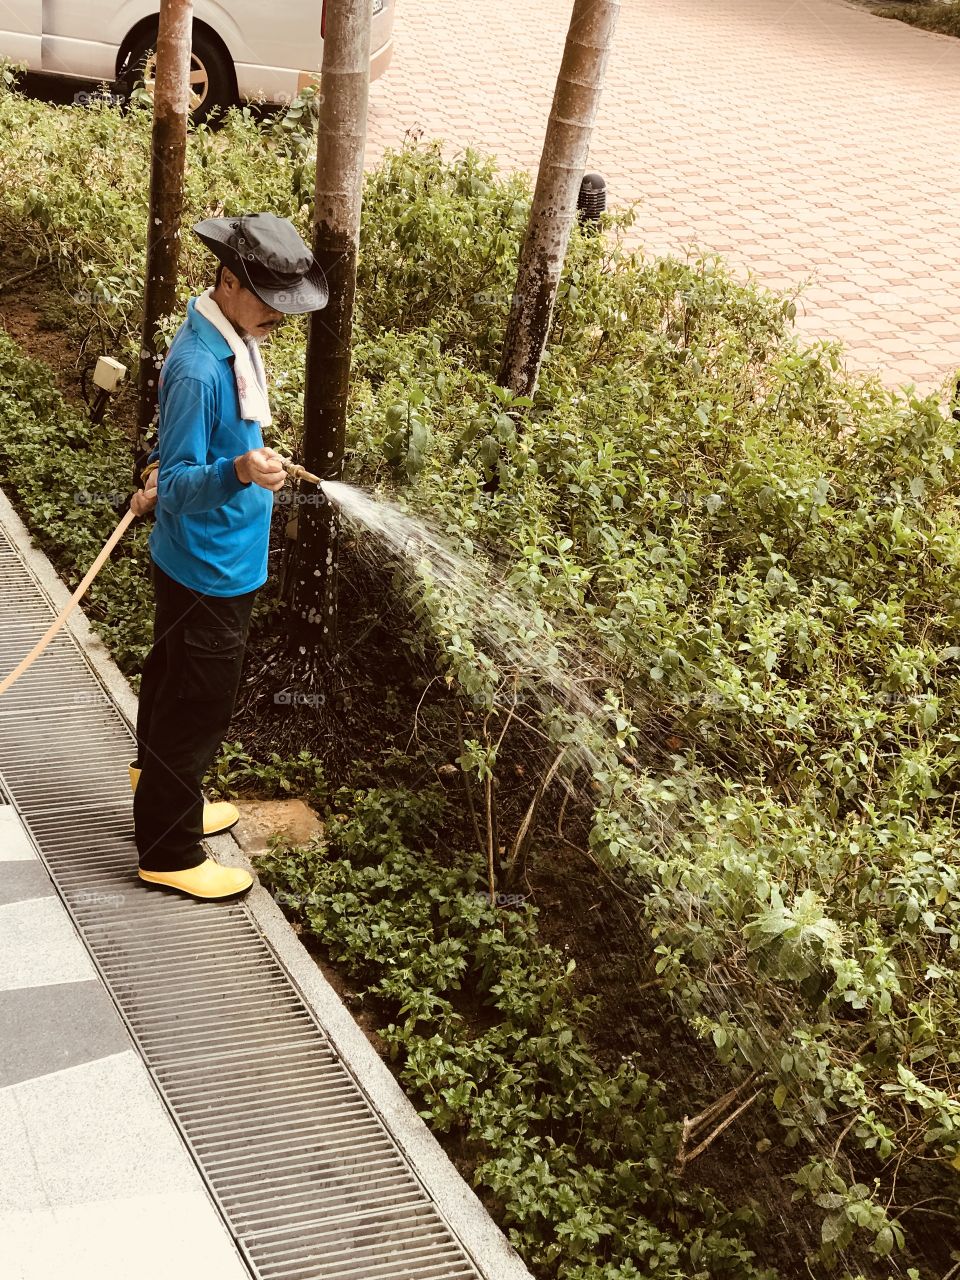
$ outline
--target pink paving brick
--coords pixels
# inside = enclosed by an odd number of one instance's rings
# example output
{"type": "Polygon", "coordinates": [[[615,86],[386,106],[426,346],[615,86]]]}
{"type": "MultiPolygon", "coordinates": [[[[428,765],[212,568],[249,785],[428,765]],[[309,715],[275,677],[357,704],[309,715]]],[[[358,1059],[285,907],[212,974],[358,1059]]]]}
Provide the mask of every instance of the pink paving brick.
{"type": "MultiPolygon", "coordinates": [[[[850,369],[876,370],[888,386],[905,379],[932,391],[960,364],[960,191],[955,142],[960,126],[960,42],[880,18],[841,0],[623,0],[589,164],[605,174],[615,203],[644,199],[629,243],[683,256],[693,241],[709,254],[722,249],[736,275],[749,268],[782,287],[809,278],[815,282],[801,301],[803,335],[842,338],[850,369]]],[[[408,128],[446,139],[445,155],[472,146],[497,155],[503,167],[536,170],[573,0],[543,0],[520,6],[513,0],[397,0],[395,63],[371,91],[367,161],[373,164],[386,146],[398,146],[408,128]]]]}

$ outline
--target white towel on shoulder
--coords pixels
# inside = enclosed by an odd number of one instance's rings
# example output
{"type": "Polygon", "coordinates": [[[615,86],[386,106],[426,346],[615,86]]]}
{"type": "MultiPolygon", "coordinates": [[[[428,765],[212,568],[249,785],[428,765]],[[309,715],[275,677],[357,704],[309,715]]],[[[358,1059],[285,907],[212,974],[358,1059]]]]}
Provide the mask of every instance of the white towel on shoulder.
{"type": "Polygon", "coordinates": [[[198,296],[195,306],[197,311],[213,325],[228,343],[234,355],[234,371],[240,405],[240,414],[243,419],[256,420],[263,426],[271,425],[272,419],[268,398],[265,372],[257,343],[253,340],[243,340],[212,297],[213,291],[212,286],[198,296]]]}

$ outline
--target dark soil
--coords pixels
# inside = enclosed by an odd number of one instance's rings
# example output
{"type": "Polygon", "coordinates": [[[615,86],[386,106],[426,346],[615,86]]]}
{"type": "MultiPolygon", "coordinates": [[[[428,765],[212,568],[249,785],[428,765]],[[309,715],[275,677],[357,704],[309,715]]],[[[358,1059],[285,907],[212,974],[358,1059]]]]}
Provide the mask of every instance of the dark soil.
{"type": "MultiPolygon", "coordinates": [[[[32,258],[24,257],[8,246],[0,246],[0,324],[25,352],[44,363],[50,369],[56,390],[71,404],[87,410],[92,404],[96,391],[92,378],[97,359],[102,355],[120,358],[109,338],[91,329],[80,330],[84,313],[72,301],[60,283],[55,261],[37,263],[32,258]]],[[[108,404],[106,413],[113,421],[131,424],[129,432],[132,441],[132,425],[136,420],[136,369],[129,369],[126,378],[108,404]]]]}
{"type": "Polygon", "coordinates": [[[53,264],[31,265],[8,255],[1,255],[0,260],[0,323],[21,348],[42,361],[51,369],[57,388],[65,398],[73,402],[83,402],[82,377],[77,366],[76,353],[64,339],[62,325],[57,315],[60,291],[43,287],[56,278],[53,264]]]}

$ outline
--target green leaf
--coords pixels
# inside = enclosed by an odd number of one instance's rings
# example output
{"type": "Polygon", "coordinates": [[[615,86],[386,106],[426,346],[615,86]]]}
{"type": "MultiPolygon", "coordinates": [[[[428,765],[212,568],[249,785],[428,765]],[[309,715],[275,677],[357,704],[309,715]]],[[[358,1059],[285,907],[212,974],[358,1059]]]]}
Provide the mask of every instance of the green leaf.
{"type": "Polygon", "coordinates": [[[880,1256],[886,1256],[890,1254],[894,1245],[894,1233],[890,1226],[885,1226],[878,1232],[873,1245],[873,1251],[880,1256]]]}
{"type": "Polygon", "coordinates": [[[836,1213],[825,1218],[822,1224],[821,1237],[823,1243],[828,1244],[840,1240],[848,1229],[848,1223],[845,1213],[836,1213]]]}
{"type": "Polygon", "coordinates": [[[479,450],[482,461],[488,473],[494,470],[497,466],[500,454],[500,447],[498,442],[492,435],[487,435],[482,439],[479,450]]]}

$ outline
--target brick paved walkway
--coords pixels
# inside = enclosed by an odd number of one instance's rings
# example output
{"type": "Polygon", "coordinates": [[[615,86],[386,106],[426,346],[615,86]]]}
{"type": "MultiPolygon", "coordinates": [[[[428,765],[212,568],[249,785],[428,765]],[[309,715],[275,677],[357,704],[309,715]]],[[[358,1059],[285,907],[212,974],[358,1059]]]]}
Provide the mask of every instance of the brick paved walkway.
{"type": "MultiPolygon", "coordinates": [[[[960,41],[873,16],[840,0],[624,0],[590,163],[605,174],[616,201],[643,200],[635,234],[649,253],[682,253],[691,245],[723,254],[739,275],[749,268],[775,289],[809,283],[798,305],[798,326],[805,335],[843,338],[850,369],[876,369],[887,384],[910,381],[929,391],[960,367],[960,172],[955,144],[960,128],[960,41]]],[[[470,145],[496,153],[504,165],[536,171],[572,0],[454,0],[398,0],[395,61],[371,92],[368,160],[415,128],[447,141],[449,154],[470,145]]]]}

